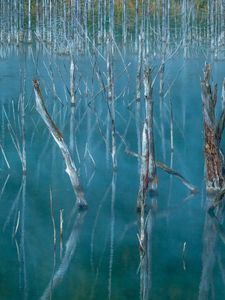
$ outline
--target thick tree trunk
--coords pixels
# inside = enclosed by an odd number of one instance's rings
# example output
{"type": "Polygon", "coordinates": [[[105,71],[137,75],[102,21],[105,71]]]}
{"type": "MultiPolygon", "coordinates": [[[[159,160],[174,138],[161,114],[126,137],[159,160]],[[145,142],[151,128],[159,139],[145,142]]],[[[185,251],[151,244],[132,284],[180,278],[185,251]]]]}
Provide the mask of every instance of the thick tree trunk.
{"type": "Polygon", "coordinates": [[[202,93],[203,112],[204,124],[204,136],[205,140],[204,149],[205,161],[206,183],[206,187],[208,191],[213,191],[220,190],[224,184],[224,180],[222,172],[222,160],[220,155],[219,146],[219,142],[217,136],[217,126],[215,118],[215,110],[217,99],[217,85],[212,90],[210,82],[211,69],[210,65],[206,64],[204,71],[204,78],[201,83],[202,93]]]}

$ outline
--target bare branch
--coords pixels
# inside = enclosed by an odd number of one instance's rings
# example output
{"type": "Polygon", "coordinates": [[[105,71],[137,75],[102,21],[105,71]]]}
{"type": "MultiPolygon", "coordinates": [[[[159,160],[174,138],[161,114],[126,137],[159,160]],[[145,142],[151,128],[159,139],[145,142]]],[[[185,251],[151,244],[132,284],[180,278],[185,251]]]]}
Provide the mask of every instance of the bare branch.
{"type": "Polygon", "coordinates": [[[166,165],[160,162],[156,162],[156,166],[169,174],[174,176],[178,178],[191,192],[192,193],[197,193],[198,191],[197,187],[196,187],[190,183],[187,179],[183,178],[185,177],[179,173],[166,165]]]}

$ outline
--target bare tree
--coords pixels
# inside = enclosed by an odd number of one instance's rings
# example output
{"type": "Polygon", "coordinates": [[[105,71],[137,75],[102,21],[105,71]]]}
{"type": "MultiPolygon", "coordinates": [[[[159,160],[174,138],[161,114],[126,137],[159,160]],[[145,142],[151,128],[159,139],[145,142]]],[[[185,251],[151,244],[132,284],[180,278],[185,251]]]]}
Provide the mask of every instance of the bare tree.
{"type": "MultiPolygon", "coordinates": [[[[223,126],[220,126],[220,120],[217,126],[215,115],[215,109],[217,101],[217,84],[212,89],[210,81],[211,71],[211,66],[206,63],[204,71],[204,77],[201,82],[202,94],[203,112],[204,124],[204,134],[205,142],[204,146],[206,179],[206,186],[208,190],[220,190],[224,183],[224,178],[222,172],[222,166],[223,162],[220,154],[219,143],[220,138],[223,126]]],[[[222,125],[224,122],[222,119],[222,125]]]]}

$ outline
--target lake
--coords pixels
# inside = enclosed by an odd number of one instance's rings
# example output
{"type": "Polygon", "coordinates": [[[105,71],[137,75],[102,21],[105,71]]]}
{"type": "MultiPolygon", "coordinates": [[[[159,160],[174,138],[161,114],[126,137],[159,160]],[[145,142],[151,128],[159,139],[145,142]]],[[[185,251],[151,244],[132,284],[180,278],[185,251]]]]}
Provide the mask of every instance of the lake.
{"type": "Polygon", "coordinates": [[[225,1],[126,0],[38,1],[0,1],[0,230],[0,300],[41,299],[95,300],[100,299],[181,300],[223,300],[225,296],[225,277],[224,186],[225,178],[223,152],[225,145],[219,134],[225,123],[225,87],[224,37],[225,27],[225,1]],[[208,187],[221,171],[218,189],[210,193],[208,187]]]}
{"type": "MultiPolygon", "coordinates": [[[[0,50],[0,97],[1,147],[0,226],[2,230],[0,241],[0,299],[8,299],[131,299],[139,299],[140,295],[140,280],[143,270],[140,266],[139,242],[138,238],[140,215],[136,209],[140,173],[139,168],[140,139],[144,117],[144,100],[142,87],[140,104],[135,101],[137,63],[137,54],[128,48],[120,54],[116,49],[113,56],[117,157],[117,170],[113,172],[111,153],[111,125],[106,92],[101,86],[101,79],[107,87],[106,53],[100,48],[101,54],[93,62],[94,56],[82,53],[75,59],[76,107],[71,107],[69,89],[70,56],[53,54],[40,43],[33,46],[2,46],[0,50]],[[44,100],[49,113],[61,132],[77,168],[88,205],[88,210],[81,211],[77,208],[75,195],[65,168],[61,152],[35,108],[35,97],[32,81],[35,77],[39,80],[44,100]],[[21,156],[24,148],[26,159],[26,175],[22,171],[21,156]],[[24,106],[24,119],[21,112],[24,106]],[[137,155],[129,155],[129,151],[137,155]]],[[[198,189],[198,193],[192,195],[179,179],[158,169],[158,193],[148,193],[145,207],[152,207],[147,219],[148,250],[147,275],[146,299],[225,299],[225,260],[222,221],[219,229],[207,212],[207,199],[204,180],[203,125],[200,79],[203,75],[205,57],[200,55],[185,59],[179,53],[165,64],[165,97],[160,99],[158,73],[160,61],[157,57],[151,56],[152,77],[157,76],[153,87],[155,151],[156,160],[164,163],[176,170],[198,189]],[[171,151],[171,125],[173,135],[174,151],[171,151]]],[[[208,59],[212,64],[213,82],[218,83],[218,114],[221,109],[221,93],[225,62],[208,59]]]]}

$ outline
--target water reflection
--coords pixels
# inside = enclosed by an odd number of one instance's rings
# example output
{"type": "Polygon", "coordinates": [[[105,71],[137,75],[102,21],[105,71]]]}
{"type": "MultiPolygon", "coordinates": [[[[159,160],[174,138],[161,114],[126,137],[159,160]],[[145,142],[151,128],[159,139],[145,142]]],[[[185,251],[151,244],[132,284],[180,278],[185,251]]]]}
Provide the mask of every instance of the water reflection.
{"type": "MultiPolygon", "coordinates": [[[[130,54],[130,82],[124,75],[115,86],[115,94],[120,96],[116,101],[116,106],[118,171],[113,173],[111,166],[110,118],[105,100],[105,92],[99,91],[100,81],[105,84],[105,65],[97,59],[94,63],[99,70],[101,79],[89,69],[90,63],[88,58],[81,57],[78,67],[79,72],[83,74],[77,93],[77,108],[68,106],[69,95],[67,90],[69,59],[58,57],[50,62],[48,54],[40,47],[39,55],[35,52],[26,58],[26,80],[18,80],[15,69],[19,71],[20,49],[2,50],[2,59],[7,59],[0,71],[0,76],[8,85],[1,84],[1,152],[1,215],[0,220],[3,228],[2,249],[7,249],[1,254],[0,268],[4,270],[2,277],[9,283],[5,288],[11,290],[11,296],[2,296],[2,299],[16,299],[19,287],[22,299],[50,299],[144,299],[209,299],[213,297],[217,300],[223,299],[225,277],[223,247],[224,240],[223,227],[223,209],[213,217],[205,213],[201,206],[200,196],[186,195],[187,189],[171,175],[166,175],[159,169],[158,174],[158,194],[154,196],[146,193],[146,205],[143,211],[136,213],[136,207],[141,161],[141,136],[143,120],[142,102],[133,103],[134,91],[132,84],[136,68],[135,58],[130,54]],[[64,165],[59,153],[45,127],[34,109],[34,98],[30,79],[35,74],[40,74],[48,108],[52,117],[63,133],[78,167],[78,171],[83,183],[89,206],[88,213],[73,210],[74,199],[69,182],[64,173],[64,165]],[[49,186],[52,187],[56,237],[54,241],[49,203],[49,186]],[[8,128],[8,122],[18,140],[20,155],[16,149],[8,128]],[[27,176],[21,174],[21,157],[26,157],[27,176]],[[14,69],[7,65],[10,59],[14,60],[14,69]],[[133,153],[135,157],[126,155],[129,148],[133,153]],[[31,63],[37,55],[39,60],[37,64],[31,63]],[[14,89],[11,88],[12,80],[16,83],[14,89]],[[128,92],[120,94],[126,87],[128,92]],[[13,239],[13,247],[9,241],[13,239]],[[205,222],[203,231],[203,217],[205,222]]],[[[199,84],[193,74],[196,62],[191,60],[186,62],[185,75],[178,78],[171,90],[173,105],[169,106],[166,98],[161,101],[158,92],[154,94],[156,107],[154,121],[156,130],[155,135],[156,159],[161,161],[165,157],[165,163],[178,170],[192,183],[201,188],[203,177],[203,166],[200,118],[201,106],[196,99],[200,99],[199,84]]],[[[184,63],[178,59],[166,67],[164,80],[184,63]]],[[[120,73],[120,59],[115,64],[115,70],[120,73]]],[[[222,74],[222,66],[219,66],[218,77],[222,74]]]]}
{"type": "Polygon", "coordinates": [[[116,188],[116,184],[117,176],[116,172],[113,172],[111,187],[112,192],[111,199],[111,207],[110,226],[110,250],[109,267],[109,271],[108,290],[108,298],[111,299],[112,299],[112,272],[113,268],[114,250],[114,238],[115,232],[114,234],[115,228],[115,206],[116,188]]]}
{"type": "Polygon", "coordinates": [[[12,204],[9,212],[3,227],[4,232],[13,222],[12,231],[12,239],[15,244],[16,248],[19,267],[19,287],[24,299],[28,299],[28,287],[27,270],[26,247],[25,249],[26,235],[26,226],[25,222],[26,218],[26,182],[27,180],[26,175],[23,175],[19,189],[15,198],[12,204]]]}
{"type": "Polygon", "coordinates": [[[83,223],[87,212],[85,211],[78,211],[77,209],[73,217],[74,220],[72,225],[71,228],[69,236],[65,243],[65,250],[61,260],[61,262],[55,271],[55,264],[54,264],[52,277],[49,282],[49,283],[46,288],[41,297],[41,299],[51,299],[54,290],[62,281],[70,265],[72,259],[76,250],[78,244],[82,226],[83,223]]]}
{"type": "Polygon", "coordinates": [[[216,291],[216,285],[218,279],[215,278],[215,273],[218,268],[224,285],[224,267],[222,261],[224,244],[225,242],[225,232],[223,227],[224,219],[224,203],[221,207],[216,209],[216,211],[212,210],[206,213],[205,218],[204,230],[203,235],[203,241],[202,264],[202,270],[201,279],[199,287],[199,300],[212,299],[217,299],[218,295],[216,291]],[[219,239],[223,242],[223,248],[219,243],[219,239]]]}
{"type": "MultiPolygon", "coordinates": [[[[151,275],[152,271],[151,270],[152,248],[152,234],[154,221],[154,217],[153,212],[151,207],[148,212],[144,221],[145,222],[144,237],[142,237],[142,242],[139,247],[140,257],[140,271],[139,269],[140,275],[140,298],[141,300],[145,300],[149,299],[149,296],[151,292],[151,275]]],[[[140,227],[139,232],[141,232],[141,220],[139,220],[140,227]]],[[[139,217],[142,218],[142,216],[139,217]]]]}

